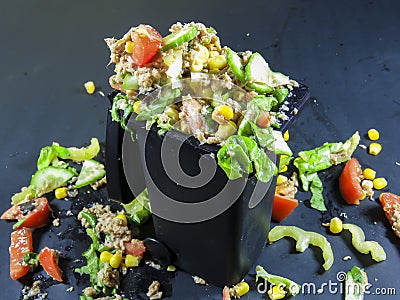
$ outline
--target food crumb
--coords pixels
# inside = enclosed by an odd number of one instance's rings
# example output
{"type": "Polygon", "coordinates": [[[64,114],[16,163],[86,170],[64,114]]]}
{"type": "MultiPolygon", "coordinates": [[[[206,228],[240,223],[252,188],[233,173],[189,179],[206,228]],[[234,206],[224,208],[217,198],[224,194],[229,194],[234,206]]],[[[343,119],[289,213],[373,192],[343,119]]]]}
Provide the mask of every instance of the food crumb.
{"type": "Polygon", "coordinates": [[[157,264],[152,261],[149,261],[149,260],[145,262],[145,264],[157,270],[161,270],[161,265],[157,264]]]}
{"type": "Polygon", "coordinates": [[[71,210],[69,210],[66,212],[66,216],[73,216],[73,214],[71,210]]]}
{"type": "Polygon", "coordinates": [[[105,96],[104,92],[100,91],[98,92],[102,97],[106,97],[105,96]]]}
{"type": "Polygon", "coordinates": [[[172,265],[170,265],[167,267],[167,271],[172,272],[176,271],[176,267],[172,265]]]}
{"type": "Polygon", "coordinates": [[[70,287],[67,289],[66,288],[66,292],[72,292],[74,289],[74,287],[72,286],[70,287]]]}
{"type": "Polygon", "coordinates": [[[193,279],[196,284],[205,285],[208,283],[203,279],[197,276],[192,276],[193,279]]]}
{"type": "Polygon", "coordinates": [[[344,212],[343,211],[340,215],[340,217],[343,217],[345,219],[349,218],[348,217],[346,213],[344,212]]]}
{"type": "Polygon", "coordinates": [[[52,222],[53,226],[58,227],[60,226],[60,222],[59,218],[55,218],[55,220],[54,218],[52,222]]]}
{"type": "Polygon", "coordinates": [[[377,222],[375,221],[372,223],[375,225],[377,225],[377,222]]]}
{"type": "Polygon", "coordinates": [[[343,257],[342,259],[345,261],[351,260],[352,259],[351,256],[348,255],[348,256],[343,257]]]}
{"type": "Polygon", "coordinates": [[[162,297],[163,292],[161,290],[160,292],[160,287],[161,287],[159,282],[157,281],[153,281],[150,286],[149,285],[148,292],[145,294],[151,299],[149,300],[161,299],[162,297]]]}
{"type": "Polygon", "coordinates": [[[363,149],[367,149],[367,146],[363,144],[359,144],[359,147],[363,149]]]}
{"type": "Polygon", "coordinates": [[[39,280],[35,280],[30,288],[30,286],[25,286],[22,291],[23,297],[24,300],[27,300],[32,298],[36,298],[43,299],[47,298],[47,293],[42,293],[40,287],[41,281],[39,280]]]}
{"type": "Polygon", "coordinates": [[[396,162],[394,163],[398,166],[400,166],[400,162],[396,162]]]}

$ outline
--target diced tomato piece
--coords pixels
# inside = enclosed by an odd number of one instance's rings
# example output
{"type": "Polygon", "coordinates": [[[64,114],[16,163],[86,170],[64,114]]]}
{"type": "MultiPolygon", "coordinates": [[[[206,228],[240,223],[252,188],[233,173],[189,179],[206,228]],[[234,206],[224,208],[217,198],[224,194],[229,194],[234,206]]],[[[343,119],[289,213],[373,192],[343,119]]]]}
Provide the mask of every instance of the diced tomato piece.
{"type": "Polygon", "coordinates": [[[141,257],[146,250],[146,248],[144,245],[142,241],[133,239],[131,242],[126,242],[124,243],[125,247],[125,251],[127,255],[128,254],[139,257],[140,255],[141,257]]]}
{"type": "Polygon", "coordinates": [[[131,34],[131,38],[133,43],[133,51],[131,55],[133,60],[134,64],[141,67],[149,63],[162,47],[162,37],[158,31],[149,25],[142,24],[132,30],[131,34]]]}
{"type": "Polygon", "coordinates": [[[27,274],[30,268],[28,265],[23,265],[23,258],[26,253],[33,251],[32,240],[32,231],[28,228],[22,228],[17,230],[16,230],[11,233],[11,244],[9,249],[10,257],[10,276],[13,280],[17,280],[27,274]]]}
{"type": "Polygon", "coordinates": [[[56,250],[46,247],[44,248],[43,248],[39,254],[39,261],[43,268],[49,276],[60,282],[62,282],[62,270],[59,268],[58,263],[58,254],[56,250]]]}
{"type": "Polygon", "coordinates": [[[17,220],[21,219],[22,214],[21,210],[20,210],[18,205],[14,205],[11,207],[2,214],[0,218],[6,220],[17,220]]]}
{"type": "Polygon", "coordinates": [[[400,226],[398,225],[400,212],[400,196],[397,195],[392,193],[387,192],[380,194],[380,200],[382,204],[383,209],[387,218],[392,226],[395,233],[399,238],[400,236],[400,226]],[[393,226],[395,222],[396,224],[397,225],[393,226]]]}
{"type": "Polygon", "coordinates": [[[222,300],[231,300],[229,289],[226,285],[223,289],[222,294],[222,300]]]}
{"type": "Polygon", "coordinates": [[[361,166],[356,158],[351,158],[346,164],[341,174],[339,181],[339,186],[340,192],[345,201],[349,204],[354,204],[359,205],[359,201],[363,198],[364,192],[360,184],[362,177],[362,171],[361,166]]]}
{"type": "Polygon", "coordinates": [[[47,199],[43,197],[44,198],[38,198],[25,203],[17,204],[13,206],[2,214],[1,219],[14,220],[20,220],[25,217],[25,221],[16,229],[23,227],[32,228],[39,228],[47,225],[50,213],[50,206],[47,199]],[[24,207],[29,206],[33,209],[29,210],[24,214],[24,207]]]}
{"type": "Polygon", "coordinates": [[[286,197],[283,196],[275,193],[272,211],[272,219],[275,221],[280,222],[289,216],[298,205],[298,201],[299,200],[286,197]]]}

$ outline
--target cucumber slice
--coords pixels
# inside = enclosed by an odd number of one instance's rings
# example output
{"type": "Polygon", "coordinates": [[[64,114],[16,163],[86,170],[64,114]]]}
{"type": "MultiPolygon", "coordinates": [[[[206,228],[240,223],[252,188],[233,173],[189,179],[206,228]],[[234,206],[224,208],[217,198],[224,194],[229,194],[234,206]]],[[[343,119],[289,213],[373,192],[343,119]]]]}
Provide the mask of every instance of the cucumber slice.
{"type": "Polygon", "coordinates": [[[256,52],[252,54],[247,65],[246,64],[245,70],[248,81],[247,86],[252,89],[258,92],[263,94],[272,92],[273,88],[269,85],[270,81],[270,77],[271,71],[268,64],[262,56],[262,55],[256,52]]]}
{"type": "Polygon", "coordinates": [[[123,80],[122,89],[127,90],[137,90],[139,87],[138,81],[136,77],[130,74],[126,74],[123,80]]]}
{"type": "Polygon", "coordinates": [[[36,196],[40,196],[49,192],[53,191],[53,190],[66,184],[75,174],[72,170],[50,166],[37,171],[33,176],[30,185],[36,192],[36,196]]]}
{"type": "Polygon", "coordinates": [[[183,29],[179,31],[172,33],[167,36],[163,38],[163,43],[162,41],[163,46],[161,50],[161,51],[165,51],[179,46],[186,42],[188,42],[195,38],[197,34],[197,28],[193,26],[189,26],[189,27],[183,29]]]}
{"type": "Polygon", "coordinates": [[[74,186],[76,188],[80,188],[93,183],[105,176],[106,172],[103,164],[100,163],[94,160],[87,160],[83,162],[82,168],[77,180],[74,186]]]}
{"type": "Polygon", "coordinates": [[[244,70],[244,66],[242,65],[240,57],[238,56],[236,52],[235,52],[229,48],[228,47],[227,56],[227,62],[230,68],[236,77],[237,79],[243,83],[245,83],[246,79],[246,74],[244,70]]]}

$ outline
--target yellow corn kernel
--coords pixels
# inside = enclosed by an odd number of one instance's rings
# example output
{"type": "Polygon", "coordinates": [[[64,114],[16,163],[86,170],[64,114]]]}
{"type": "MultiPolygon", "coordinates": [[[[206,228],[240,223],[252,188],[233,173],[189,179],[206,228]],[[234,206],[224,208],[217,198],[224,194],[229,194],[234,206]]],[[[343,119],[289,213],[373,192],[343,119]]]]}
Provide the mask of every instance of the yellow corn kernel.
{"type": "Polygon", "coordinates": [[[193,62],[190,67],[191,71],[194,72],[198,72],[202,71],[203,67],[203,62],[202,62],[198,60],[193,60],[193,62]]]}
{"type": "Polygon", "coordinates": [[[139,114],[141,112],[140,105],[141,104],[140,100],[136,101],[135,101],[133,105],[133,111],[137,114],[139,114]]]}
{"type": "Polygon", "coordinates": [[[286,130],[283,135],[284,140],[287,141],[290,139],[290,135],[288,130],[286,130]]]}
{"type": "Polygon", "coordinates": [[[359,200],[361,201],[362,200],[366,199],[367,194],[366,191],[363,191],[363,194],[359,200]]]}
{"type": "Polygon", "coordinates": [[[121,251],[120,253],[119,251],[112,255],[112,256],[109,261],[111,267],[114,268],[118,268],[120,265],[122,261],[122,256],[121,251]]]}
{"type": "Polygon", "coordinates": [[[370,168],[365,168],[363,172],[364,178],[370,180],[371,180],[375,179],[376,175],[376,171],[370,168]]]}
{"type": "Polygon", "coordinates": [[[69,190],[65,187],[60,187],[62,188],[57,188],[55,191],[55,197],[58,199],[62,199],[68,196],[67,191],[69,190]]]}
{"type": "Polygon", "coordinates": [[[388,184],[386,179],[384,178],[375,178],[373,181],[373,185],[374,189],[379,190],[380,190],[386,187],[387,185],[388,184]]]}
{"type": "Polygon", "coordinates": [[[270,290],[269,288],[268,294],[271,300],[277,300],[282,299],[286,296],[286,292],[282,287],[278,285],[274,285],[270,290]]]}
{"type": "Polygon", "coordinates": [[[336,234],[340,233],[343,229],[343,224],[341,219],[337,217],[330,219],[329,229],[332,233],[336,234]]]}
{"type": "Polygon", "coordinates": [[[95,90],[95,86],[93,81],[89,81],[85,83],[84,82],[84,86],[85,88],[87,93],[89,94],[93,94],[95,90]]]}
{"type": "Polygon", "coordinates": [[[227,64],[227,61],[225,56],[223,55],[218,55],[214,57],[211,57],[208,61],[208,67],[210,70],[214,70],[216,69],[220,70],[224,68],[227,64]]]}
{"type": "Polygon", "coordinates": [[[240,297],[244,295],[248,292],[250,288],[247,282],[243,281],[234,286],[233,289],[235,293],[238,297],[240,297]]]}
{"type": "Polygon", "coordinates": [[[283,173],[287,171],[288,170],[288,166],[286,165],[282,167],[279,171],[279,173],[283,173]]]}
{"type": "Polygon", "coordinates": [[[226,105],[221,105],[219,106],[218,106],[214,109],[213,114],[222,115],[226,120],[230,120],[232,119],[234,115],[234,111],[233,110],[230,106],[226,105]]]}
{"type": "Polygon", "coordinates": [[[104,263],[109,263],[111,258],[112,258],[113,254],[107,251],[103,251],[102,253],[101,251],[100,257],[100,261],[104,263]]]}
{"type": "Polygon", "coordinates": [[[381,144],[377,143],[371,143],[369,146],[369,154],[373,155],[377,155],[381,152],[382,148],[381,144]]]}
{"type": "Polygon", "coordinates": [[[195,58],[204,63],[208,60],[210,55],[209,51],[205,46],[201,45],[199,45],[196,53],[195,58]]]}
{"type": "Polygon", "coordinates": [[[134,43],[131,41],[127,41],[125,45],[125,52],[129,54],[132,54],[133,53],[134,43]]]}
{"type": "Polygon", "coordinates": [[[126,215],[124,214],[119,214],[114,218],[119,219],[123,220],[122,221],[122,224],[126,226],[128,222],[127,221],[126,215]]]}
{"type": "Polygon", "coordinates": [[[368,136],[370,140],[374,141],[378,140],[380,136],[379,132],[375,129],[369,129],[368,132],[368,136]]]}
{"type": "Polygon", "coordinates": [[[128,254],[127,254],[125,258],[125,266],[128,267],[137,267],[139,264],[139,258],[135,256],[128,254]]]}
{"type": "Polygon", "coordinates": [[[213,50],[208,53],[210,53],[210,57],[215,57],[221,54],[217,51],[213,50]]]}
{"type": "Polygon", "coordinates": [[[278,174],[280,175],[277,176],[277,180],[276,185],[279,185],[284,183],[288,181],[288,178],[286,176],[278,174]]]}

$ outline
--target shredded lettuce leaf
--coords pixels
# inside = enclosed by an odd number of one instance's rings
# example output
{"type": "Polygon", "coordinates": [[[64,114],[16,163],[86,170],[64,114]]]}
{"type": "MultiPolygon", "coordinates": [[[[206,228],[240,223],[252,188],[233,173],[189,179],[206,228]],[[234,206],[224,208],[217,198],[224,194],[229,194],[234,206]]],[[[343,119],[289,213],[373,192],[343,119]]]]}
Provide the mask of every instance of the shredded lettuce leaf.
{"type": "Polygon", "coordinates": [[[127,214],[129,220],[133,221],[134,222],[139,225],[143,224],[147,221],[151,214],[150,201],[148,195],[148,191],[146,187],[134,200],[127,204],[122,204],[123,207],[127,214]]]}
{"type": "Polygon", "coordinates": [[[245,174],[251,174],[255,168],[255,174],[258,179],[263,182],[268,182],[277,171],[277,167],[271,160],[262,148],[261,149],[254,140],[248,137],[236,135],[233,135],[228,138],[217,154],[218,162],[219,166],[225,171],[229,179],[233,180],[241,177],[245,174]]]}
{"type": "Polygon", "coordinates": [[[312,195],[310,203],[312,207],[320,211],[326,211],[326,208],[322,192],[323,190],[323,186],[321,181],[316,172],[327,169],[334,165],[344,162],[350,159],[353,153],[359,144],[360,138],[358,131],[357,131],[345,142],[329,143],[325,143],[321,146],[314,149],[299,152],[297,157],[294,161],[294,165],[299,169],[299,175],[304,191],[311,189],[312,195]]]}
{"type": "Polygon", "coordinates": [[[75,272],[82,274],[86,274],[90,276],[91,285],[96,286],[98,283],[98,274],[101,268],[102,263],[97,255],[96,251],[99,247],[99,243],[97,235],[94,232],[92,228],[87,228],[86,231],[92,240],[92,242],[88,249],[82,254],[87,260],[87,265],[75,269],[75,272]]]}

